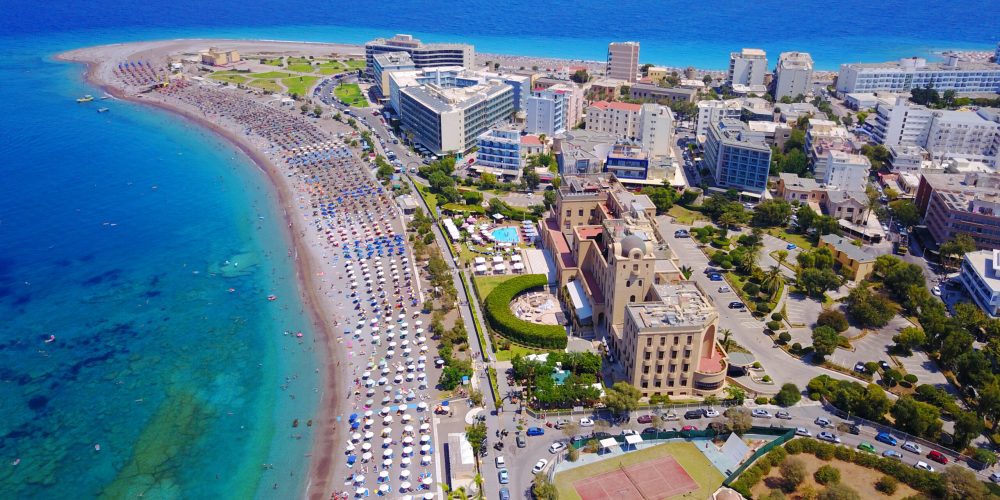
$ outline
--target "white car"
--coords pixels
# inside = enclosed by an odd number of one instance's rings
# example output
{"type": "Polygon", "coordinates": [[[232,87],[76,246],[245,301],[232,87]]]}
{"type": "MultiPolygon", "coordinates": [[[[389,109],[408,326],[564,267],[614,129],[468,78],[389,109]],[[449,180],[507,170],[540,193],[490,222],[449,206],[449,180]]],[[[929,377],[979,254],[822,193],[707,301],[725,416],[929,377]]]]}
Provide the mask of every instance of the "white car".
{"type": "Polygon", "coordinates": [[[932,289],[932,294],[936,296],[941,296],[942,292],[940,286],[934,286],[932,289]]]}
{"type": "Polygon", "coordinates": [[[550,445],[549,449],[549,453],[557,453],[567,448],[567,445],[561,442],[554,442],[550,445]]]}
{"type": "Polygon", "coordinates": [[[760,418],[772,418],[772,416],[767,410],[763,409],[753,409],[751,413],[753,417],[760,418]]]}
{"type": "Polygon", "coordinates": [[[820,418],[815,419],[814,424],[824,428],[830,426],[831,424],[830,420],[827,419],[822,417],[818,417],[820,418]]]}
{"type": "Polygon", "coordinates": [[[711,418],[717,417],[721,414],[718,411],[712,408],[707,408],[703,410],[704,417],[711,418]]]}
{"type": "Polygon", "coordinates": [[[502,469],[506,467],[506,465],[505,460],[503,456],[497,456],[495,459],[496,468],[498,469],[502,469]]]}
{"type": "Polygon", "coordinates": [[[541,472],[546,466],[548,462],[547,459],[540,459],[534,466],[532,470],[532,474],[537,474],[541,472]]]}
{"type": "Polygon", "coordinates": [[[668,412],[664,418],[664,420],[669,421],[678,421],[679,419],[678,415],[676,413],[672,412],[668,412]]]}
{"type": "Polygon", "coordinates": [[[932,466],[927,463],[923,461],[917,461],[914,465],[915,468],[931,472],[935,472],[935,470],[932,466]]]}
{"type": "Polygon", "coordinates": [[[728,293],[732,292],[732,289],[728,286],[723,286],[718,289],[718,293],[728,293]]]}
{"type": "Polygon", "coordinates": [[[922,449],[919,444],[907,441],[902,444],[901,447],[902,449],[918,454],[922,454],[922,449]]]}
{"type": "Polygon", "coordinates": [[[828,432],[820,432],[816,437],[821,440],[826,441],[833,443],[840,443],[841,439],[835,434],[828,432]]]}
{"type": "Polygon", "coordinates": [[[632,429],[623,429],[621,433],[622,436],[635,435],[636,435],[636,431],[632,429]]]}
{"type": "Polygon", "coordinates": [[[583,416],[580,420],[579,425],[582,427],[590,427],[594,426],[594,421],[589,418],[583,416]]]}
{"type": "Polygon", "coordinates": [[[990,480],[995,483],[1000,483],[1000,472],[993,472],[989,477],[990,480]]]}
{"type": "Polygon", "coordinates": [[[802,427],[797,427],[799,428],[796,428],[795,434],[799,436],[810,437],[812,436],[811,432],[807,429],[802,427]]]}

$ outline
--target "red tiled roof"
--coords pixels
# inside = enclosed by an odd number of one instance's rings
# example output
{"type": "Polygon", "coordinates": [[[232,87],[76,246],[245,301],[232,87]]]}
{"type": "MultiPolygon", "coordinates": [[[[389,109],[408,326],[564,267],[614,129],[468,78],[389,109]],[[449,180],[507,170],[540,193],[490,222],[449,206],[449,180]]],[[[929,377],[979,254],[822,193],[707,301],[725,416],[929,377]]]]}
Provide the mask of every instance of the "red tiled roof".
{"type": "Polygon", "coordinates": [[[595,226],[578,226],[576,229],[581,239],[590,239],[595,237],[599,235],[603,232],[603,227],[594,225],[595,226]]]}
{"type": "Polygon", "coordinates": [[[596,282],[596,280],[593,275],[589,272],[581,269],[581,273],[583,276],[591,295],[594,304],[603,304],[603,292],[596,282]]]}
{"type": "Polygon", "coordinates": [[[563,233],[559,229],[557,220],[553,217],[545,220],[546,229],[549,233],[554,246],[553,250],[558,256],[562,262],[564,268],[572,268],[576,267],[576,262],[574,257],[570,250],[568,243],[563,233]]]}
{"type": "Polygon", "coordinates": [[[641,105],[637,104],[614,101],[610,102],[606,101],[593,102],[591,105],[603,109],[613,109],[633,112],[637,112],[641,110],[641,105]]]}
{"type": "Polygon", "coordinates": [[[522,136],[520,142],[525,145],[536,145],[540,146],[542,144],[538,136],[532,135],[526,135],[522,136]]]}

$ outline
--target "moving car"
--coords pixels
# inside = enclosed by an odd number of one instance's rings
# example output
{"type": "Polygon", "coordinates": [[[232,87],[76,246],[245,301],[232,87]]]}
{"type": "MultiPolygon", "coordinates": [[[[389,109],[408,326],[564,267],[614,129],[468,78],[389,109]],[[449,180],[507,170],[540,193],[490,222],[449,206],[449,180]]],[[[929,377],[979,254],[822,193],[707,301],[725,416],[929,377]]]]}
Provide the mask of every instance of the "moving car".
{"type": "Polygon", "coordinates": [[[736,301],[732,302],[730,302],[728,306],[730,310],[731,309],[743,309],[745,306],[742,302],[736,301]]]}
{"type": "Polygon", "coordinates": [[[684,417],[686,419],[700,419],[704,416],[702,412],[698,410],[689,410],[685,412],[684,417]]]}
{"type": "Polygon", "coordinates": [[[515,440],[518,448],[525,448],[526,446],[526,441],[524,437],[520,435],[518,435],[515,440]]]}
{"type": "Polygon", "coordinates": [[[812,436],[811,432],[807,429],[802,427],[797,427],[799,428],[796,428],[795,434],[799,436],[810,437],[812,436]]]}
{"type": "Polygon", "coordinates": [[[949,458],[940,452],[936,450],[931,450],[927,456],[930,459],[942,464],[948,464],[949,458]]]}
{"type": "Polygon", "coordinates": [[[888,433],[884,432],[880,432],[875,436],[875,440],[895,447],[898,443],[897,439],[893,437],[888,433]]]}
{"type": "Polygon", "coordinates": [[[506,468],[506,465],[505,460],[503,456],[498,456],[495,458],[495,462],[497,469],[502,469],[506,468]]]}
{"type": "Polygon", "coordinates": [[[728,286],[723,286],[718,289],[718,293],[728,293],[732,292],[732,289],[728,286]]]}
{"type": "Polygon", "coordinates": [[[904,442],[901,448],[905,450],[913,453],[922,454],[922,449],[919,444],[907,441],[908,442],[904,442]]]}
{"type": "Polygon", "coordinates": [[[776,418],[781,419],[789,420],[792,418],[789,412],[785,411],[777,411],[775,415],[776,418]]]}
{"type": "Polygon", "coordinates": [[[903,457],[901,453],[895,450],[890,449],[885,451],[882,454],[883,457],[892,459],[901,460],[902,460],[903,457]]]}
{"type": "Polygon", "coordinates": [[[530,436],[537,436],[544,435],[544,429],[539,427],[529,427],[527,430],[527,435],[530,436]]]}
{"type": "Polygon", "coordinates": [[[714,273],[716,274],[709,274],[709,277],[710,281],[723,281],[723,278],[721,274],[720,274],[714,273]]]}
{"type": "Polygon", "coordinates": [[[680,229],[680,230],[675,231],[674,236],[676,238],[689,238],[690,236],[688,231],[684,229],[680,229]]]}
{"type": "Polygon", "coordinates": [[[580,426],[583,427],[590,427],[594,426],[594,423],[592,419],[586,417],[582,417],[580,420],[580,426]]]}
{"type": "Polygon", "coordinates": [[[857,447],[858,449],[872,453],[877,453],[877,451],[875,447],[870,443],[866,441],[862,441],[857,447]]]}
{"type": "Polygon", "coordinates": [[[509,475],[507,469],[500,469],[498,472],[498,479],[500,484],[508,484],[509,480],[509,475]]]}
{"type": "Polygon", "coordinates": [[[914,465],[915,468],[928,471],[931,472],[935,472],[935,469],[930,465],[923,461],[917,461],[914,465]]]}
{"type": "Polygon", "coordinates": [[[532,474],[537,474],[543,470],[546,466],[549,460],[545,459],[540,459],[534,466],[532,470],[532,474]]]}
{"type": "Polygon", "coordinates": [[[819,417],[815,419],[814,424],[824,428],[830,426],[831,424],[830,420],[827,419],[823,417],[819,417]]]}
{"type": "Polygon", "coordinates": [[[652,415],[645,414],[647,415],[642,415],[638,417],[637,422],[641,424],[647,424],[652,423],[653,419],[652,415]]]}
{"type": "Polygon", "coordinates": [[[550,445],[549,449],[549,453],[557,453],[563,450],[567,447],[565,443],[559,442],[554,442],[550,445]]]}
{"type": "Polygon", "coordinates": [[[835,434],[829,432],[820,432],[816,437],[821,440],[826,441],[833,443],[840,443],[841,439],[835,434]]]}
{"type": "Polygon", "coordinates": [[[703,412],[704,416],[710,418],[718,417],[720,414],[718,411],[713,408],[707,408],[703,410],[703,412]]]}
{"type": "Polygon", "coordinates": [[[751,412],[753,417],[758,418],[772,418],[772,416],[767,410],[757,408],[759,409],[753,409],[751,412]]]}
{"type": "Polygon", "coordinates": [[[500,500],[510,500],[511,498],[510,493],[508,488],[504,487],[505,488],[501,488],[499,492],[500,500]]]}

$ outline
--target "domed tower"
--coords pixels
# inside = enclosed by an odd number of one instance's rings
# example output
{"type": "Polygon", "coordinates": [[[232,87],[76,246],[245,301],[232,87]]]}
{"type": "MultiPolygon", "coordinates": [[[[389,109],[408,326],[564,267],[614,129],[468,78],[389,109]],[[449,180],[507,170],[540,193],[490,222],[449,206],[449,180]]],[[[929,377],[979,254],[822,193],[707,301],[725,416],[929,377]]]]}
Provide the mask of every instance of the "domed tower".
{"type": "Polygon", "coordinates": [[[608,273],[604,281],[609,289],[605,295],[606,309],[609,315],[609,323],[613,325],[624,321],[625,305],[645,301],[651,286],[654,284],[654,278],[656,257],[653,253],[653,242],[649,240],[652,236],[638,231],[614,238],[608,260],[608,273]]]}

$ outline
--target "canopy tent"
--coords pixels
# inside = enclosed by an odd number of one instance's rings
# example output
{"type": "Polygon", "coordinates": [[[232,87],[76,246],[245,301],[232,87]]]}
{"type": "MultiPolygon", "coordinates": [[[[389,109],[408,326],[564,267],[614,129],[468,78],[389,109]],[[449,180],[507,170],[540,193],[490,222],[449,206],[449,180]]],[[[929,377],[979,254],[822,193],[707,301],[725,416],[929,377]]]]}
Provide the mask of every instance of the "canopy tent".
{"type": "Polygon", "coordinates": [[[625,450],[630,448],[634,450],[638,444],[644,442],[641,436],[637,434],[634,434],[625,436],[625,445],[626,443],[625,450]]]}
{"type": "Polygon", "coordinates": [[[619,444],[614,438],[604,438],[599,441],[600,451],[608,451],[619,444]]]}
{"type": "Polygon", "coordinates": [[[568,292],[577,318],[582,322],[592,317],[592,308],[580,280],[574,280],[567,283],[566,286],[568,292]]]}

